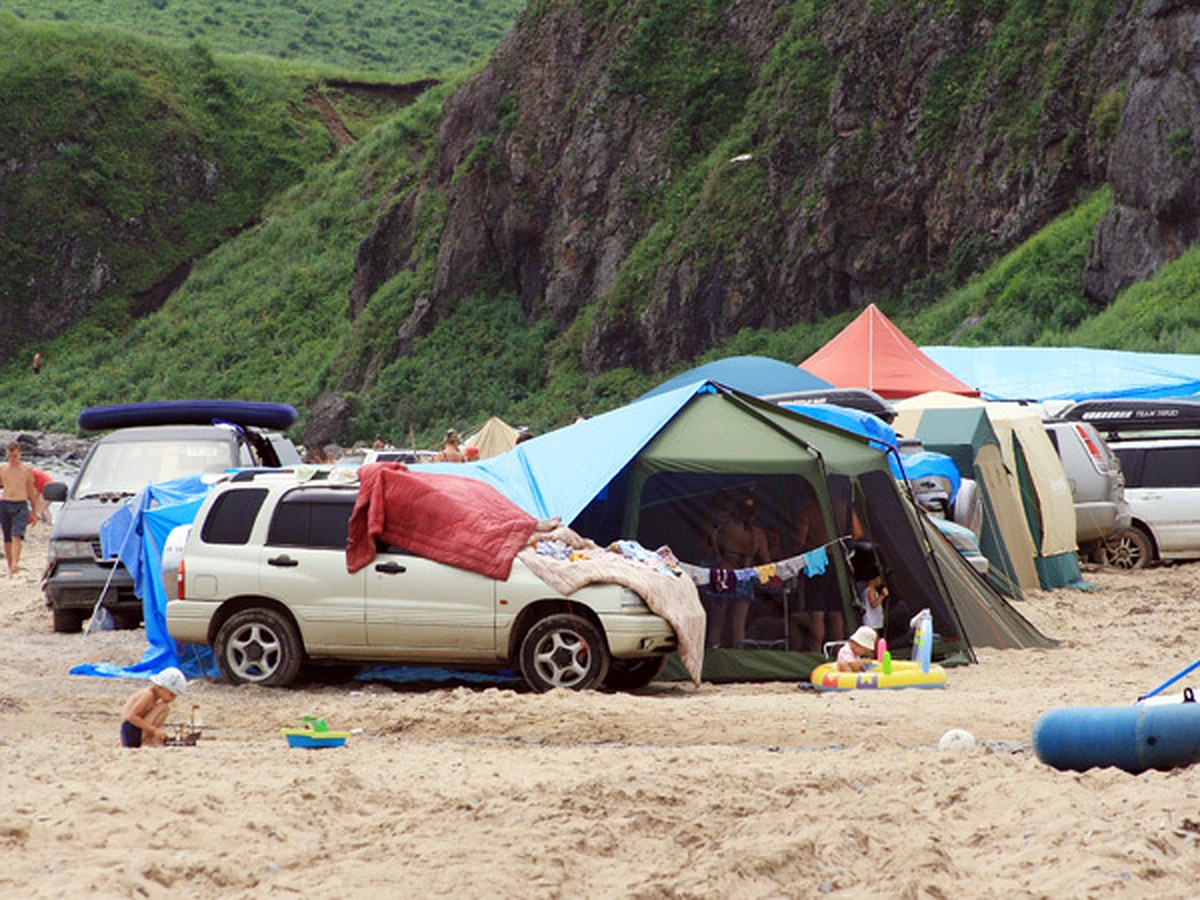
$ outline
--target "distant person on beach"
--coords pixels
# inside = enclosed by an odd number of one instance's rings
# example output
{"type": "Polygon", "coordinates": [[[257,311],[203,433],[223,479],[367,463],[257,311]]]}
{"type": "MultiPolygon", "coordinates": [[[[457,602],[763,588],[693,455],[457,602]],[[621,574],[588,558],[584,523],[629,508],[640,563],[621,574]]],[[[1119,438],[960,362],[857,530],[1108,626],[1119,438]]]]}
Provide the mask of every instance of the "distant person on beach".
{"type": "Polygon", "coordinates": [[[441,462],[465,462],[466,458],[460,447],[461,443],[461,439],[456,429],[452,428],[447,430],[444,440],[442,450],[437,454],[436,461],[441,462]]]}
{"type": "Polygon", "coordinates": [[[9,575],[20,571],[20,559],[26,527],[37,523],[42,508],[41,495],[37,488],[32,468],[22,463],[20,446],[15,440],[7,445],[7,462],[0,465],[0,486],[3,490],[3,498],[0,502],[0,526],[3,532],[5,552],[9,575]]]}
{"type": "Polygon", "coordinates": [[[43,359],[41,351],[39,350],[34,353],[32,361],[32,369],[35,375],[40,373],[43,359]]]}
{"type": "Polygon", "coordinates": [[[144,746],[164,746],[168,736],[163,726],[169,713],[171,703],[187,689],[187,680],[178,668],[169,667],[150,677],[150,684],[134,693],[125,705],[120,726],[120,741],[122,746],[132,748],[144,746]]]}
{"type": "Polygon", "coordinates": [[[873,662],[869,654],[874,650],[877,639],[877,634],[873,629],[867,626],[860,626],[838,652],[836,663],[837,670],[845,672],[850,671],[859,672],[864,670],[873,662]]]}

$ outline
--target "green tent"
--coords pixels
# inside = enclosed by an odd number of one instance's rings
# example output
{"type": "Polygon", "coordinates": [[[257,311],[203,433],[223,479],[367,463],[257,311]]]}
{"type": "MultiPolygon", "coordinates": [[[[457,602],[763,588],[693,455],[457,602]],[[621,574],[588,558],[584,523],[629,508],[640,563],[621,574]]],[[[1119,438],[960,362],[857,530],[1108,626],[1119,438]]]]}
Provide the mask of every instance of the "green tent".
{"type": "Polygon", "coordinates": [[[1025,521],[1024,511],[1015,500],[1010,483],[1013,476],[1005,465],[999,440],[984,406],[904,409],[901,402],[895,426],[898,432],[920,439],[925,449],[951,456],[963,477],[975,481],[982,511],[980,550],[990,562],[988,579],[997,590],[1013,599],[1023,599],[1022,588],[1038,588],[1039,581],[1034,559],[1036,551],[1025,521]]]}
{"type": "Polygon", "coordinates": [[[682,405],[571,523],[576,530],[603,542],[631,536],[650,549],[666,544],[697,578],[712,623],[703,676],[707,681],[804,678],[823,660],[822,643],[843,637],[858,624],[849,554],[873,553],[893,597],[888,626],[889,643],[900,655],[911,641],[908,618],[925,607],[933,614],[938,658],[971,660],[973,644],[1002,647],[1052,646],[954,552],[935,529],[925,530],[922,514],[893,478],[884,451],[863,437],[715,384],[682,405]],[[711,559],[713,521],[730,504],[746,513],[764,534],[770,560],[751,591],[737,598],[721,592],[718,581],[722,574],[711,559]],[[796,559],[804,560],[804,569],[795,573],[796,559]]]}

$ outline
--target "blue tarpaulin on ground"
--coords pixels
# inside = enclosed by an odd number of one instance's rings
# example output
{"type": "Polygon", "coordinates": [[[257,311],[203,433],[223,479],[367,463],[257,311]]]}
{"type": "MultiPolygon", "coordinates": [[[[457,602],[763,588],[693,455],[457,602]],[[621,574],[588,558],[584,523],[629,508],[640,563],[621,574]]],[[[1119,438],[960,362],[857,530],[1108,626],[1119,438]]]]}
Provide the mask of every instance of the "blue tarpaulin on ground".
{"type": "Polygon", "coordinates": [[[162,552],[169,534],[176,526],[193,522],[210,485],[200,476],[189,476],[149,486],[120,507],[100,526],[102,554],[106,557],[116,556],[133,577],[135,594],[141,598],[148,646],[141,661],[133,665],[121,667],[110,663],[84,664],[71,668],[71,674],[110,677],[147,677],[169,666],[179,667],[190,677],[216,673],[209,648],[177,644],[167,632],[165,614],[167,598],[162,579],[162,552]]]}

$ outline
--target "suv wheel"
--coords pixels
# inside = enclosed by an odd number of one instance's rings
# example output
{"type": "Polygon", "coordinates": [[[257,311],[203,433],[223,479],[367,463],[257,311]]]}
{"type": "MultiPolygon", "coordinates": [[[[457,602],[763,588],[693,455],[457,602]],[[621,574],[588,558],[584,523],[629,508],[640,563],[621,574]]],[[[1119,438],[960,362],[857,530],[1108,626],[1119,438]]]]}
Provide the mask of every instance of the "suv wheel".
{"type": "Polygon", "coordinates": [[[525,680],[535,691],[544,692],[559,687],[577,690],[589,689],[602,682],[608,671],[610,659],[606,644],[598,628],[586,619],[574,614],[553,614],[535,623],[522,640],[519,655],[520,669],[525,680]]]}
{"type": "Polygon", "coordinates": [[[666,666],[667,656],[642,657],[634,659],[612,660],[608,673],[603,682],[605,687],[617,691],[630,691],[644,687],[656,679],[666,666]]]}
{"type": "Polygon", "coordinates": [[[1104,564],[1117,568],[1130,570],[1143,568],[1149,564],[1153,557],[1153,548],[1149,536],[1139,528],[1132,527],[1116,532],[1104,541],[1100,550],[1104,564]]]}
{"type": "Polygon", "coordinates": [[[232,684],[250,683],[265,686],[282,686],[290,683],[297,675],[303,661],[302,643],[296,629],[289,619],[278,611],[267,608],[254,608],[235,613],[219,629],[214,646],[217,664],[225,680],[232,684]]]}

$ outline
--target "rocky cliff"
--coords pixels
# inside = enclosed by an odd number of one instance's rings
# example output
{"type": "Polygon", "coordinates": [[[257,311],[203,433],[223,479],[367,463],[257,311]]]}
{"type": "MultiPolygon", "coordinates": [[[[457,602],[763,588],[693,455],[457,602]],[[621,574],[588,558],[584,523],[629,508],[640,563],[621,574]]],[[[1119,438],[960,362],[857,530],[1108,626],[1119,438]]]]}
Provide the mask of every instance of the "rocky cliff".
{"type": "Polygon", "coordinates": [[[444,208],[435,237],[436,263],[399,339],[400,353],[486,274],[517,291],[530,318],[548,316],[572,335],[587,371],[630,365],[652,372],[701,353],[740,328],[786,325],[911,292],[923,279],[953,267],[960,277],[993,260],[1110,178],[1118,202],[1100,230],[1087,277],[1092,296],[1101,304],[1132,279],[1146,277],[1197,233],[1194,135],[1196,105],[1194,2],[973,2],[869,4],[849,1],[688,3],[651,0],[616,4],[579,0],[534,4],[490,60],[445,106],[436,169],[419,189],[400,189],[360,248],[350,312],[358,315],[388,278],[419,265],[421,205],[444,208]]]}

